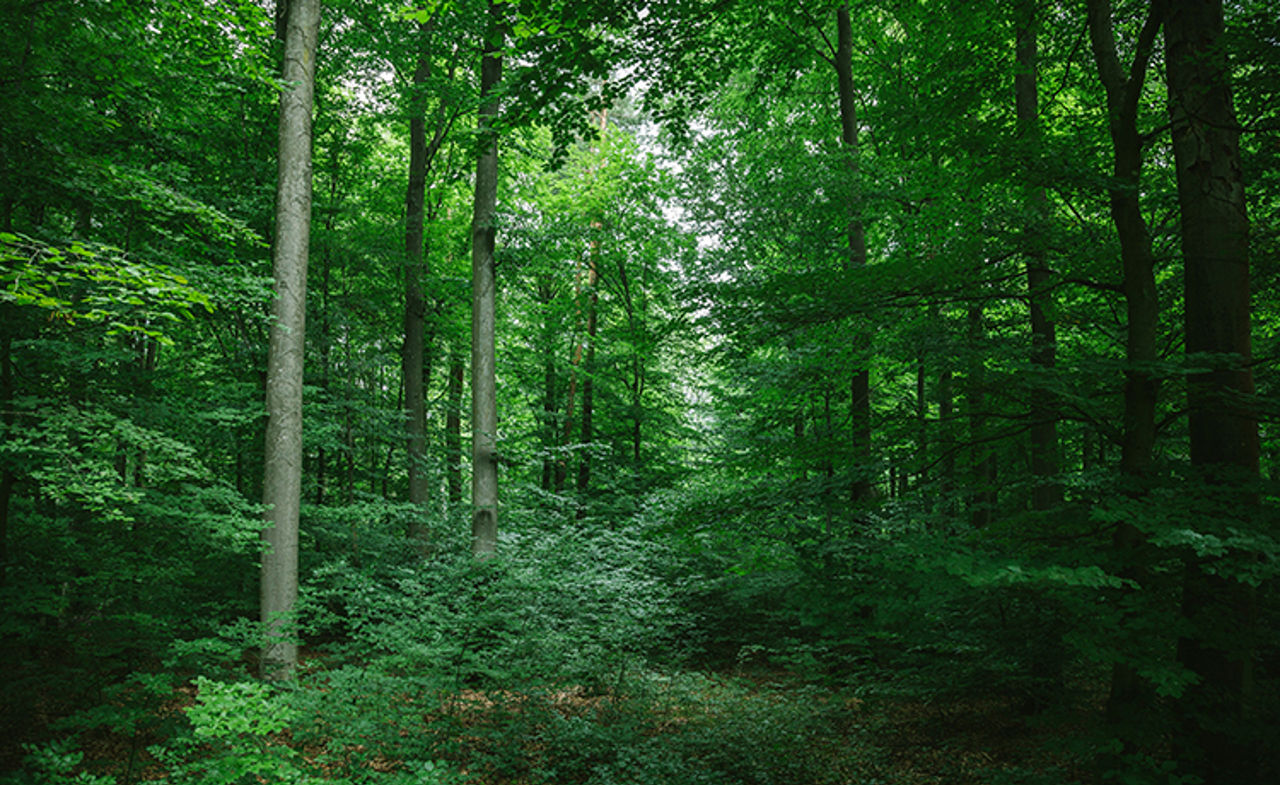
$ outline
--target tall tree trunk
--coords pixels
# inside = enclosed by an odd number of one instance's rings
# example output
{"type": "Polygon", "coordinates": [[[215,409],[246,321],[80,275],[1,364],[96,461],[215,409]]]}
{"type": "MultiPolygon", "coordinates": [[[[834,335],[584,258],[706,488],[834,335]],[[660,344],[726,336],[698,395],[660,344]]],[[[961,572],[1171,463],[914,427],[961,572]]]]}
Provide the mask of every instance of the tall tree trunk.
{"type": "Polygon", "coordinates": [[[493,126],[500,109],[496,87],[503,77],[501,52],[504,42],[503,4],[490,0],[488,27],[482,63],[480,84],[482,100],[478,121],[483,148],[477,163],[472,230],[472,432],[472,552],[478,559],[496,554],[498,499],[497,457],[496,451],[497,421],[495,363],[495,284],[494,255],[496,230],[495,223],[498,171],[498,138],[493,126]]]}
{"type": "Polygon", "coordinates": [[[266,545],[261,568],[261,617],[268,630],[261,657],[261,674],[270,679],[292,679],[297,665],[297,645],[283,618],[292,612],[297,593],[298,532],[302,457],[302,390],[305,328],[305,288],[311,213],[311,128],[315,63],[320,13],[320,0],[288,0],[283,79],[285,86],[280,98],[279,148],[275,243],[272,251],[275,295],[269,345],[266,392],[267,430],[265,442],[263,498],[266,509],[263,536],[266,545]]]}
{"type": "Polygon", "coordinates": [[[970,523],[975,528],[984,528],[992,522],[997,501],[995,456],[987,426],[988,416],[986,394],[985,366],[977,346],[984,333],[984,317],[982,305],[974,304],[968,308],[967,323],[969,343],[971,353],[967,373],[965,395],[971,446],[972,480],[967,502],[970,523]]]}
{"type": "MultiPolygon", "coordinates": [[[[11,439],[13,435],[15,416],[12,406],[14,395],[12,352],[12,337],[8,331],[10,322],[6,322],[3,328],[4,332],[0,337],[0,420],[3,424],[3,433],[4,441],[11,439]]],[[[8,525],[10,505],[16,478],[8,465],[0,467],[0,587],[7,585],[8,545],[8,525]]],[[[10,317],[11,307],[7,305],[0,305],[0,316],[10,317]]]]}
{"type": "MultiPolygon", "coordinates": [[[[591,464],[589,445],[594,438],[593,414],[594,400],[594,386],[593,371],[597,318],[598,296],[596,289],[598,281],[598,269],[597,264],[599,252],[598,240],[593,242],[589,253],[587,287],[587,305],[586,348],[582,366],[583,376],[583,389],[581,439],[584,449],[580,452],[576,488],[579,497],[578,518],[584,517],[586,512],[584,497],[589,488],[591,464]]],[[[598,223],[592,227],[598,229],[598,223]]]]}
{"type": "MultiPolygon", "coordinates": [[[[1137,124],[1138,103],[1155,39],[1163,18],[1163,2],[1153,3],[1139,34],[1132,63],[1126,73],[1118,60],[1110,0],[1088,0],[1089,33],[1101,81],[1107,96],[1109,130],[1114,154],[1113,180],[1109,187],[1110,209],[1119,239],[1127,315],[1127,329],[1123,435],[1121,469],[1127,494],[1136,499],[1146,494],[1145,482],[1152,465],[1155,434],[1155,418],[1159,381],[1148,370],[1158,357],[1158,310],[1151,240],[1139,201],[1142,159],[1142,141],[1137,124]]],[[[1146,730],[1154,694],[1128,660],[1120,660],[1113,668],[1107,711],[1108,721],[1124,747],[1121,754],[1132,754],[1151,741],[1146,730]]],[[[1122,576],[1143,583],[1147,577],[1143,564],[1144,536],[1132,523],[1121,522],[1116,529],[1113,541],[1122,576]]]]}
{"type": "MultiPolygon", "coordinates": [[[[329,196],[325,219],[325,239],[321,261],[320,292],[320,306],[319,387],[323,401],[328,404],[330,400],[330,360],[332,348],[330,308],[330,290],[332,263],[332,235],[338,208],[338,180],[339,158],[335,147],[330,164],[329,196]]],[[[328,461],[328,453],[323,443],[317,449],[315,469],[315,481],[316,485],[315,504],[325,504],[328,461]]]]}
{"type": "Polygon", "coordinates": [[[543,316],[542,348],[543,356],[543,391],[541,420],[542,466],[540,488],[548,493],[554,489],[555,475],[557,464],[554,453],[558,443],[557,410],[556,399],[558,385],[555,364],[555,326],[550,311],[554,293],[549,281],[540,281],[538,289],[538,301],[542,308],[543,316]]]}
{"type": "MultiPolygon", "coordinates": [[[[638,477],[641,463],[643,414],[642,403],[645,386],[645,366],[642,348],[645,344],[642,333],[644,319],[637,320],[636,306],[632,296],[630,279],[627,273],[625,259],[620,254],[617,261],[619,279],[623,295],[623,305],[627,316],[631,357],[631,381],[629,385],[631,394],[632,436],[632,460],[638,477]]],[[[639,283],[643,294],[644,275],[639,283]]]]}
{"type": "Polygon", "coordinates": [[[941,509],[949,515],[954,514],[956,507],[955,500],[952,494],[955,480],[957,442],[953,420],[955,407],[953,395],[954,380],[952,371],[949,365],[950,359],[944,356],[942,361],[945,365],[939,375],[938,386],[940,437],[942,457],[938,497],[941,509]]]}
{"type": "Polygon", "coordinates": [[[917,354],[915,387],[916,401],[916,430],[917,434],[916,461],[919,466],[916,482],[918,487],[924,485],[927,480],[929,462],[928,405],[927,397],[926,358],[925,349],[921,347],[917,354]]]}
{"type": "MultiPolygon", "coordinates": [[[[847,269],[865,267],[867,257],[864,225],[861,219],[858,177],[858,152],[859,136],[852,70],[853,35],[848,2],[837,8],[837,45],[834,62],[837,75],[842,142],[847,152],[849,187],[848,217],[846,223],[847,269]]],[[[866,354],[866,335],[856,339],[856,363],[865,366],[854,370],[850,380],[851,453],[855,473],[851,489],[852,500],[855,504],[867,501],[873,497],[871,435],[870,380],[866,354]]]]}
{"type": "Polygon", "coordinates": [[[429,76],[430,61],[425,54],[419,56],[413,77],[410,101],[410,150],[408,187],[406,192],[404,337],[402,348],[402,380],[404,395],[408,480],[408,499],[414,510],[408,531],[421,551],[425,550],[427,531],[425,520],[429,491],[429,477],[427,469],[424,362],[425,340],[425,306],[422,290],[422,281],[425,273],[424,238],[425,195],[427,162],[427,144],[422,91],[429,76]]]}
{"type": "MultiPolygon", "coordinates": [[[[1058,416],[1053,399],[1046,386],[1056,363],[1056,326],[1049,315],[1052,311],[1051,275],[1048,264],[1044,238],[1048,228],[1049,207],[1045,189],[1029,165],[1026,186],[1029,221],[1024,230],[1023,252],[1026,256],[1026,264],[1032,345],[1030,359],[1037,376],[1033,381],[1030,405],[1030,435],[1032,486],[1031,501],[1033,510],[1044,511],[1057,507],[1062,502],[1062,487],[1055,479],[1059,469],[1058,416]]],[[[1038,67],[1036,0],[1019,0],[1017,23],[1015,97],[1017,121],[1024,144],[1033,159],[1039,157],[1041,132],[1038,105],[1037,71],[1038,67]]]]}
{"type": "MultiPolygon", "coordinates": [[[[566,452],[557,457],[554,475],[553,490],[557,493],[563,491],[568,473],[568,459],[567,450],[573,442],[575,423],[574,419],[578,382],[585,350],[585,340],[579,338],[574,344],[570,362],[569,377],[564,414],[561,445],[566,448],[566,452]]],[[[575,278],[574,295],[575,307],[577,311],[576,321],[581,325],[581,269],[579,268],[575,278]]]]}
{"type": "MultiPolygon", "coordinates": [[[[1188,397],[1191,461],[1198,478],[1214,489],[1212,512],[1201,520],[1228,517],[1233,529],[1257,507],[1260,446],[1256,412],[1250,402],[1255,389],[1251,369],[1249,231],[1239,147],[1239,133],[1222,41],[1224,25],[1222,0],[1190,0],[1171,5],[1165,29],[1165,59],[1181,218],[1181,235],[1185,269],[1185,341],[1187,354],[1207,353],[1232,356],[1233,361],[1212,360],[1213,369],[1189,378],[1188,397]]],[[[1178,642],[1178,660],[1200,678],[1183,696],[1176,752],[1184,764],[1208,785],[1257,783],[1256,733],[1247,726],[1247,708],[1252,692],[1252,640],[1256,623],[1253,592],[1247,585],[1216,572],[1206,559],[1192,555],[1187,560],[1182,601],[1192,632],[1178,642]]]]}
{"type": "Polygon", "coordinates": [[[465,372],[465,362],[459,350],[455,347],[451,356],[447,394],[447,405],[445,429],[445,443],[448,466],[447,491],[449,504],[454,507],[462,501],[461,416],[462,394],[465,372]]]}

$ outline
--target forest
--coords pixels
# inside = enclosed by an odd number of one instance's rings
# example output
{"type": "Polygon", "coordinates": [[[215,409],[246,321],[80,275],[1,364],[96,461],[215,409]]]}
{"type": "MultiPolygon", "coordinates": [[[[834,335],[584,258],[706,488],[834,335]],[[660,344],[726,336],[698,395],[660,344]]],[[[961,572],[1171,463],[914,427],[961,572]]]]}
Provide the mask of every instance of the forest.
{"type": "Polygon", "coordinates": [[[17,785],[576,785],[1263,785],[1280,779],[1280,1],[1232,0],[0,0],[0,781],[17,785]]]}

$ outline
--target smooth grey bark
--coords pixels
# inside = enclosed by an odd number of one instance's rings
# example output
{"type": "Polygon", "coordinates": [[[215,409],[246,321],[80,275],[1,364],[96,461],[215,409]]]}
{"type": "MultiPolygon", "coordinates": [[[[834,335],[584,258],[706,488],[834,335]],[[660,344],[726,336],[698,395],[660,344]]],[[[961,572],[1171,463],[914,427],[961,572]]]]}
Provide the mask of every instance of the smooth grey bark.
{"type": "MultiPolygon", "coordinates": [[[[846,148],[850,192],[846,236],[848,250],[847,265],[850,270],[866,266],[867,256],[864,225],[859,215],[858,178],[857,160],[859,137],[852,69],[853,34],[848,2],[837,8],[837,42],[834,64],[837,75],[842,144],[846,148]]],[[[872,500],[874,488],[871,478],[871,420],[869,371],[864,367],[853,370],[850,382],[851,453],[855,474],[850,492],[854,504],[872,500]]],[[[855,338],[858,350],[865,350],[867,341],[865,335],[855,338]]]]}
{"type": "Polygon", "coordinates": [[[261,617],[267,629],[260,665],[263,678],[292,679],[297,666],[297,645],[284,617],[293,611],[297,593],[298,532],[302,460],[302,391],[305,326],[305,293],[311,214],[311,130],[315,65],[320,14],[320,0],[290,0],[284,15],[287,19],[280,113],[275,242],[273,248],[274,299],[269,342],[266,387],[267,420],[264,459],[263,501],[266,506],[260,592],[261,617]]]}
{"type": "MultiPolygon", "coordinates": [[[[1222,0],[1188,0],[1171,4],[1165,28],[1165,57],[1170,116],[1177,177],[1185,277],[1185,338],[1187,354],[1210,353],[1234,359],[1211,361],[1211,369],[1188,378],[1188,401],[1191,463],[1199,480],[1211,488],[1214,510],[1205,520],[1228,517],[1228,526],[1236,526],[1257,507],[1260,447],[1251,362],[1249,226],[1228,62],[1222,47],[1224,25],[1222,0]]],[[[1178,660],[1199,677],[1180,700],[1180,725],[1175,734],[1174,749],[1183,767],[1210,785],[1258,783],[1256,733],[1249,725],[1249,704],[1253,697],[1253,636],[1257,623],[1254,592],[1249,586],[1218,573],[1204,556],[1187,556],[1181,609],[1193,633],[1178,640],[1178,660]]]]}
{"type": "Polygon", "coordinates": [[[498,507],[496,378],[495,373],[495,280],[494,255],[496,231],[495,222],[498,170],[498,139],[494,126],[500,107],[496,88],[502,77],[503,16],[500,4],[491,0],[489,6],[489,22],[481,68],[481,104],[478,121],[482,150],[477,162],[472,229],[472,532],[472,552],[476,558],[485,558],[496,553],[498,507]]]}

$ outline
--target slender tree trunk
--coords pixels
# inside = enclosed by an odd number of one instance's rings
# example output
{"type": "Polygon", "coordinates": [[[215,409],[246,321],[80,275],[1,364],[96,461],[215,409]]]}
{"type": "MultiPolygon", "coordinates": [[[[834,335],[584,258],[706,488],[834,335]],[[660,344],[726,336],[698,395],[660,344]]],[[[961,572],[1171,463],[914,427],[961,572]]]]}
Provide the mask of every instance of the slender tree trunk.
{"type": "MultiPolygon", "coordinates": [[[[575,341],[570,362],[569,377],[563,421],[562,447],[568,448],[572,445],[575,424],[574,420],[578,381],[585,350],[585,340],[575,341]]],[[[558,493],[562,492],[568,475],[568,455],[562,454],[557,458],[554,476],[554,491],[558,493]]],[[[575,282],[574,295],[575,307],[579,309],[577,317],[580,325],[581,315],[580,307],[581,297],[581,272],[579,268],[575,282]]]]}
{"type": "Polygon", "coordinates": [[[262,651],[261,671],[264,678],[292,679],[297,663],[297,644],[283,617],[292,612],[297,593],[298,529],[302,457],[302,391],[305,324],[305,288],[311,213],[311,116],[320,9],[319,0],[288,0],[283,80],[285,86],[280,99],[279,150],[274,261],[275,296],[270,334],[266,391],[267,425],[264,460],[265,545],[261,570],[261,614],[268,636],[262,651]]]}
{"type": "MultiPolygon", "coordinates": [[[[1058,417],[1053,397],[1045,388],[1056,364],[1056,328],[1049,315],[1052,311],[1051,275],[1045,249],[1045,235],[1048,229],[1049,207],[1044,188],[1035,174],[1029,174],[1026,184],[1029,221],[1024,230],[1024,248],[1029,300],[1032,345],[1030,359],[1038,378],[1033,380],[1030,407],[1030,434],[1032,486],[1031,501],[1033,510],[1044,511],[1057,507],[1062,502],[1062,487],[1055,479],[1059,470],[1058,417]]],[[[1038,66],[1036,0],[1020,0],[1018,9],[1016,53],[1018,69],[1015,78],[1016,116],[1026,149],[1039,156],[1041,131],[1038,104],[1037,72],[1038,66]]]]}
{"type": "Polygon", "coordinates": [[[402,349],[402,380],[404,395],[408,473],[408,499],[414,510],[408,532],[422,552],[427,547],[425,519],[429,493],[429,478],[427,468],[424,362],[425,340],[425,306],[422,290],[422,281],[425,272],[424,237],[425,194],[427,163],[427,144],[422,92],[429,76],[430,62],[426,54],[420,55],[413,75],[410,116],[409,175],[406,197],[404,338],[402,349]]]}
{"type": "Polygon", "coordinates": [[[462,501],[462,473],[461,418],[462,394],[465,375],[465,361],[459,351],[455,348],[451,357],[447,395],[447,407],[445,429],[445,442],[448,465],[447,491],[449,504],[454,507],[462,501]]]}
{"type": "MultiPolygon", "coordinates": [[[[594,385],[593,372],[595,343],[597,324],[598,295],[596,289],[598,278],[597,260],[599,253],[598,242],[593,241],[588,263],[587,296],[586,348],[582,366],[583,376],[583,388],[581,441],[582,445],[589,445],[594,437],[593,415],[594,399],[594,385]]],[[[580,451],[576,489],[579,496],[578,518],[582,517],[586,514],[585,497],[589,487],[591,466],[589,446],[580,451]]]]}
{"type": "MultiPolygon", "coordinates": [[[[1172,4],[1165,28],[1165,59],[1181,218],[1181,233],[1185,270],[1185,341],[1187,354],[1208,353],[1233,356],[1234,362],[1212,361],[1214,369],[1189,378],[1188,399],[1191,460],[1198,477],[1217,492],[1206,520],[1228,517],[1233,528],[1249,517],[1259,500],[1253,485],[1259,477],[1260,446],[1251,367],[1249,231],[1239,147],[1239,132],[1233,104],[1228,65],[1222,47],[1224,25],[1222,0],[1190,0],[1172,4]]],[[[1182,599],[1183,613],[1194,632],[1178,641],[1178,660],[1199,677],[1180,701],[1181,726],[1174,742],[1181,762],[1210,785],[1257,783],[1257,734],[1249,725],[1248,708],[1252,691],[1253,640],[1256,621],[1254,593],[1248,585],[1217,573],[1206,558],[1192,555],[1187,560],[1182,599]]]]}
{"type": "Polygon", "coordinates": [[[944,356],[943,362],[947,364],[939,374],[938,385],[940,435],[940,449],[943,455],[938,497],[941,503],[940,508],[949,515],[954,514],[956,507],[953,491],[956,477],[956,456],[957,442],[954,423],[955,407],[953,395],[954,381],[949,358],[944,356]]]}
{"type": "Polygon", "coordinates": [[[76,202],[76,214],[73,232],[77,239],[88,239],[92,229],[92,204],[86,199],[82,199],[76,202]]]}
{"type": "Polygon", "coordinates": [[[538,298],[543,310],[543,390],[541,432],[543,457],[540,488],[548,493],[554,489],[555,475],[557,464],[553,453],[558,444],[558,437],[556,395],[558,386],[555,365],[555,331],[550,309],[553,299],[553,290],[549,283],[540,282],[538,292],[538,298]]]}
{"type": "Polygon", "coordinates": [[[502,77],[502,50],[505,26],[501,3],[490,0],[488,28],[481,68],[481,104],[478,122],[483,148],[477,163],[472,231],[472,278],[473,298],[472,321],[472,505],[472,552],[478,559],[496,554],[498,505],[496,380],[495,375],[495,290],[494,255],[496,230],[495,223],[498,171],[498,138],[493,126],[499,112],[499,99],[495,89],[502,77]]]}
{"type": "MultiPolygon", "coordinates": [[[[837,48],[835,54],[835,67],[837,74],[842,143],[847,151],[849,186],[848,218],[846,223],[847,269],[856,269],[865,266],[867,257],[864,225],[860,217],[860,201],[858,179],[858,152],[859,136],[852,70],[853,35],[848,2],[837,8],[837,48]]],[[[854,369],[850,381],[851,453],[855,473],[851,489],[852,501],[856,504],[868,501],[873,498],[871,434],[870,377],[866,367],[854,369]]],[[[857,364],[866,364],[867,336],[857,336],[856,341],[857,364]]]]}
{"type": "Polygon", "coordinates": [[[974,528],[984,528],[992,522],[997,501],[995,456],[988,433],[985,367],[977,347],[984,333],[984,315],[981,305],[974,304],[968,309],[967,326],[971,355],[967,374],[965,400],[969,424],[969,436],[971,443],[972,480],[967,504],[970,522],[974,528]]]}
{"type": "MultiPolygon", "coordinates": [[[[12,337],[8,331],[9,327],[6,323],[0,330],[5,331],[0,338],[0,423],[3,423],[3,442],[11,439],[14,431],[15,415],[12,406],[14,395],[12,352],[12,337]]],[[[7,585],[8,545],[8,523],[10,506],[16,479],[14,474],[6,464],[0,470],[0,587],[7,585]]],[[[10,316],[10,306],[0,304],[0,316],[10,316]]]]}
{"type": "MultiPolygon", "coordinates": [[[[631,382],[629,386],[631,394],[632,436],[632,456],[633,464],[638,474],[641,463],[643,411],[642,403],[645,386],[645,367],[643,351],[644,337],[641,333],[643,326],[643,319],[637,320],[635,303],[632,296],[630,279],[627,273],[625,259],[619,254],[617,266],[623,297],[623,304],[627,316],[631,357],[631,382]]],[[[642,274],[641,285],[644,278],[642,274]]]]}
{"type": "Polygon", "coordinates": [[[929,460],[928,407],[927,395],[926,360],[926,353],[922,346],[917,354],[915,388],[916,402],[916,430],[917,434],[916,461],[920,468],[916,475],[917,486],[923,486],[927,480],[929,460]]]}
{"type": "MultiPolygon", "coordinates": [[[[320,306],[319,386],[323,400],[327,405],[330,401],[331,320],[329,312],[332,259],[332,235],[338,207],[338,156],[335,149],[331,162],[328,204],[325,219],[325,240],[321,262],[320,293],[320,306]]],[[[315,497],[317,506],[325,503],[328,454],[322,443],[317,450],[315,473],[316,492],[315,497]]]]}
{"type": "MultiPolygon", "coordinates": [[[[1143,497],[1153,458],[1159,381],[1147,370],[1158,359],[1158,305],[1151,240],[1139,199],[1142,161],[1142,143],[1137,124],[1138,104],[1154,41],[1163,18],[1163,2],[1151,6],[1136,43],[1134,58],[1126,74],[1118,59],[1110,0],[1088,0],[1089,33],[1099,73],[1107,98],[1109,126],[1114,156],[1113,180],[1109,190],[1111,215],[1119,237],[1127,318],[1126,362],[1121,472],[1126,482],[1126,493],[1135,498],[1143,497]]],[[[1113,667],[1106,717],[1124,746],[1123,753],[1132,753],[1151,742],[1146,731],[1154,697],[1150,688],[1128,660],[1122,660],[1113,667]]],[[[1122,576],[1143,583],[1147,577],[1142,555],[1146,538],[1129,522],[1121,522],[1116,528],[1114,544],[1122,576]]]]}

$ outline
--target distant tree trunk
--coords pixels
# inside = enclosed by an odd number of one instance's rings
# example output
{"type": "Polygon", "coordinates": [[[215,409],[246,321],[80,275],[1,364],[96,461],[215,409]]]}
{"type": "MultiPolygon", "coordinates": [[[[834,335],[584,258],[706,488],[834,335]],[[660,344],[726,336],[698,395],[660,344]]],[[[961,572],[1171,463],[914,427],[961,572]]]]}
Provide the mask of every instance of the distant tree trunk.
{"type": "Polygon", "coordinates": [[[425,342],[425,304],[422,291],[422,281],[425,273],[424,228],[427,149],[425,114],[421,92],[429,76],[430,62],[426,55],[420,55],[413,76],[410,103],[409,175],[406,197],[405,252],[405,289],[404,334],[402,350],[402,378],[405,411],[408,484],[408,499],[414,510],[408,532],[420,551],[425,551],[427,531],[424,519],[429,495],[429,475],[427,470],[424,362],[425,342]]]}
{"type": "MultiPolygon", "coordinates": [[[[15,416],[11,403],[14,397],[14,391],[12,353],[12,337],[8,332],[10,322],[6,322],[4,327],[0,327],[4,332],[0,339],[0,421],[4,425],[4,441],[11,439],[14,430],[15,416]]],[[[14,474],[6,464],[0,471],[0,587],[7,585],[8,545],[8,524],[10,505],[16,479],[14,474]]],[[[0,316],[10,317],[10,305],[0,305],[0,316]]]]}
{"type": "Polygon", "coordinates": [[[499,112],[499,99],[495,89],[502,77],[501,51],[504,44],[503,4],[490,0],[488,28],[481,68],[480,88],[482,100],[478,121],[483,148],[477,163],[472,231],[472,280],[473,298],[472,321],[472,506],[472,552],[478,559],[496,554],[498,501],[496,380],[495,375],[495,286],[494,255],[496,230],[495,221],[498,173],[498,139],[493,126],[499,112]]]}
{"type": "MultiPolygon", "coordinates": [[[[569,379],[564,412],[563,424],[562,447],[569,448],[573,443],[575,423],[574,419],[578,382],[585,350],[585,340],[579,339],[574,342],[573,351],[570,361],[569,379]]],[[[568,456],[562,453],[557,459],[554,475],[553,489],[557,493],[563,491],[568,473],[568,456]]],[[[579,309],[577,318],[580,324],[581,316],[580,306],[581,300],[581,273],[580,268],[575,280],[574,299],[579,309]]]]}
{"type": "Polygon", "coordinates": [[[548,493],[554,489],[557,463],[554,452],[558,445],[557,408],[556,398],[558,386],[555,364],[555,326],[550,310],[554,297],[554,292],[549,282],[541,281],[538,288],[538,301],[544,313],[542,337],[543,367],[543,391],[541,421],[542,460],[540,488],[548,493]]]}
{"type": "MultiPolygon", "coordinates": [[[[1026,184],[1030,220],[1024,230],[1024,248],[1029,299],[1032,346],[1030,360],[1039,377],[1033,380],[1030,407],[1030,434],[1032,487],[1031,500],[1033,510],[1044,511],[1057,507],[1062,502],[1062,486],[1054,479],[1059,471],[1058,417],[1052,395],[1044,388],[1056,364],[1056,326],[1049,315],[1052,311],[1051,274],[1048,266],[1044,236],[1048,228],[1049,208],[1044,188],[1035,174],[1029,174],[1026,184]]],[[[1020,0],[1018,8],[1016,55],[1018,67],[1015,79],[1016,114],[1020,133],[1029,150],[1039,154],[1041,133],[1038,109],[1037,71],[1038,67],[1036,0],[1020,0]]]]}
{"type": "Polygon", "coordinates": [[[320,9],[319,0],[288,0],[283,80],[280,104],[278,180],[273,268],[275,289],[267,368],[266,405],[268,416],[264,458],[263,500],[266,508],[263,538],[266,544],[261,570],[261,617],[268,630],[261,657],[261,673],[265,678],[292,679],[297,666],[297,646],[282,617],[292,612],[297,593],[298,531],[301,485],[302,445],[302,390],[305,326],[305,288],[311,214],[311,116],[320,9]]]}
{"type": "Polygon", "coordinates": [[[968,334],[971,356],[967,373],[965,395],[971,445],[972,478],[967,504],[970,522],[974,528],[984,528],[992,522],[997,501],[995,457],[987,427],[988,416],[986,394],[985,366],[977,347],[984,333],[984,314],[981,305],[973,304],[968,309],[968,334]]]}
{"type": "MultiPolygon", "coordinates": [[[[952,495],[955,481],[957,440],[955,436],[955,425],[953,421],[955,405],[953,395],[954,380],[951,368],[947,366],[939,373],[938,386],[940,437],[940,449],[942,453],[942,464],[938,497],[941,503],[939,508],[952,515],[956,508],[955,500],[952,495]]],[[[943,363],[950,363],[949,359],[944,358],[943,363]]]]}
{"type": "MultiPolygon", "coordinates": [[[[331,158],[329,197],[325,219],[325,241],[321,257],[320,304],[319,387],[323,401],[329,402],[331,342],[331,321],[329,313],[332,258],[332,244],[331,237],[337,211],[338,157],[336,151],[331,158]]],[[[317,449],[314,474],[316,486],[315,502],[318,506],[326,502],[327,451],[323,442],[317,449]]]]}
{"type": "Polygon", "coordinates": [[[451,358],[447,394],[447,407],[445,429],[445,442],[448,465],[447,491],[449,504],[454,507],[462,501],[462,480],[461,417],[462,393],[465,373],[465,360],[455,348],[451,358]]]}
{"type": "MultiPolygon", "coordinates": [[[[1099,73],[1107,98],[1109,125],[1114,157],[1113,179],[1109,189],[1111,215],[1119,237],[1127,318],[1127,337],[1121,472],[1127,483],[1126,493],[1137,499],[1145,494],[1145,480],[1151,469],[1155,436],[1155,415],[1159,382],[1148,369],[1158,359],[1158,305],[1150,236],[1139,201],[1143,146],[1137,123],[1139,99],[1155,39],[1163,18],[1163,2],[1153,3],[1139,34],[1132,63],[1126,73],[1118,60],[1110,0],[1087,0],[1089,33],[1099,73]]],[[[1143,731],[1152,708],[1153,692],[1127,660],[1114,665],[1106,717],[1129,754],[1151,742],[1143,731]]],[[[1129,522],[1120,522],[1115,531],[1114,544],[1124,577],[1142,582],[1147,578],[1142,555],[1146,538],[1129,522]]]]}
{"type": "Polygon", "coordinates": [[[92,228],[92,204],[86,199],[81,199],[76,202],[76,214],[73,232],[77,239],[88,239],[92,228]]]}
{"type": "MultiPolygon", "coordinates": [[[[1233,361],[1212,360],[1213,369],[1189,378],[1188,395],[1191,464],[1200,479],[1222,494],[1213,501],[1213,517],[1247,518],[1260,501],[1252,485],[1259,477],[1260,446],[1251,365],[1249,231],[1239,147],[1239,129],[1234,111],[1228,64],[1222,46],[1224,26],[1222,0],[1190,0],[1171,4],[1165,30],[1165,59],[1181,218],[1181,235],[1185,269],[1185,338],[1187,354],[1208,353],[1233,356],[1233,361]]],[[[1175,752],[1186,767],[1210,785],[1257,783],[1256,731],[1248,727],[1247,708],[1252,696],[1252,643],[1256,621],[1253,591],[1246,584],[1216,573],[1203,557],[1192,555],[1187,560],[1182,599],[1183,612],[1194,632],[1178,641],[1178,660],[1200,678],[1184,694],[1175,752]]]]}
{"type": "MultiPolygon", "coordinates": [[[[598,278],[597,260],[599,253],[598,241],[593,241],[588,260],[586,346],[582,368],[584,380],[583,387],[581,440],[582,445],[589,445],[594,438],[593,422],[594,390],[593,370],[597,320],[598,295],[596,289],[598,278]]],[[[578,518],[584,517],[586,511],[584,498],[589,488],[591,466],[589,446],[580,451],[576,489],[579,496],[578,518]]]]}
{"type": "Polygon", "coordinates": [[[637,310],[624,258],[619,254],[617,262],[619,278],[623,295],[623,304],[627,318],[631,355],[631,378],[629,386],[631,394],[632,436],[632,458],[633,464],[638,472],[641,464],[643,412],[642,403],[646,380],[642,333],[644,321],[643,314],[637,320],[637,310]]]}
{"type": "Polygon", "coordinates": [[[917,442],[915,463],[920,467],[916,475],[917,486],[922,486],[927,480],[929,461],[929,438],[927,422],[928,411],[926,366],[926,353],[922,346],[917,353],[915,388],[916,400],[916,422],[917,442]]]}
{"type": "MultiPolygon", "coordinates": [[[[846,150],[850,193],[846,226],[847,267],[852,270],[866,265],[867,255],[864,226],[860,216],[857,160],[859,136],[852,70],[853,35],[848,2],[837,8],[837,47],[834,60],[837,74],[842,143],[846,150]]],[[[854,370],[850,382],[851,454],[855,473],[851,490],[852,501],[856,504],[872,499],[874,486],[871,480],[871,420],[869,371],[865,367],[854,370]]],[[[865,335],[856,339],[858,350],[864,350],[867,342],[865,335]]],[[[855,362],[863,365],[867,360],[860,356],[855,362]]]]}

